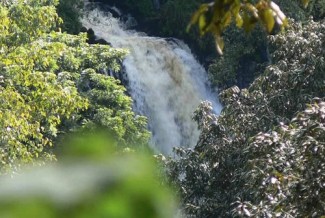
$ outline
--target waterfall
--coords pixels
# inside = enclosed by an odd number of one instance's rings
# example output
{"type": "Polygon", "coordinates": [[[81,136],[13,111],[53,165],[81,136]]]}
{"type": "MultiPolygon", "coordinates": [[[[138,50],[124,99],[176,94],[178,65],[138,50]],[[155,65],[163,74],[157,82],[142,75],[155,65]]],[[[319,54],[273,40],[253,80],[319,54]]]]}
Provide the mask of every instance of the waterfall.
{"type": "Polygon", "coordinates": [[[88,28],[92,28],[98,38],[102,38],[109,42],[114,47],[128,48],[130,53],[123,62],[124,67],[128,82],[128,89],[134,102],[134,110],[138,113],[147,116],[149,128],[152,132],[152,145],[160,152],[167,154],[171,154],[173,146],[185,146],[190,147],[196,144],[199,134],[196,123],[192,119],[193,113],[201,101],[208,100],[212,102],[216,112],[220,113],[221,107],[216,98],[216,94],[212,94],[208,88],[208,82],[205,70],[192,55],[190,50],[182,41],[168,38],[168,39],[147,36],[143,33],[137,32],[133,30],[128,30],[128,20],[123,22],[97,7],[86,7],[85,15],[82,20],[83,25],[88,28]]]}

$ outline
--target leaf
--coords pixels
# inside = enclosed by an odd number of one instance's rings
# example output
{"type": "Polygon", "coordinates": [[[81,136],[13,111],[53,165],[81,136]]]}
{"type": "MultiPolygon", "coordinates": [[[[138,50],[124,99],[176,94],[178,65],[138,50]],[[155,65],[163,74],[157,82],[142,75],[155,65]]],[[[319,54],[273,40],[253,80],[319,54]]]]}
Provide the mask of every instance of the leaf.
{"type": "Polygon", "coordinates": [[[225,14],[222,21],[223,21],[222,24],[223,22],[223,27],[221,28],[225,29],[225,27],[226,27],[230,24],[232,20],[232,16],[230,12],[229,12],[225,14]]]}
{"type": "Polygon", "coordinates": [[[223,54],[224,42],[221,36],[216,35],[215,38],[216,48],[218,53],[221,55],[223,54]]]}
{"type": "Polygon", "coordinates": [[[275,14],[276,18],[275,18],[277,22],[280,26],[286,26],[286,17],[282,11],[281,11],[279,6],[273,2],[271,0],[270,5],[270,7],[275,14]]]}
{"type": "Polygon", "coordinates": [[[194,13],[189,24],[188,25],[186,29],[186,30],[188,33],[192,25],[196,24],[200,18],[202,14],[204,14],[208,9],[209,5],[207,4],[202,4],[198,10],[194,13]]]}
{"type": "Polygon", "coordinates": [[[204,14],[202,14],[199,18],[199,25],[200,33],[202,36],[205,32],[205,28],[207,24],[206,22],[206,18],[204,14]]]}
{"type": "Polygon", "coordinates": [[[236,26],[240,28],[243,26],[243,19],[240,14],[237,14],[236,17],[236,26]]]}
{"type": "Polygon", "coordinates": [[[254,27],[257,21],[254,17],[250,17],[247,13],[244,13],[243,22],[243,27],[246,32],[250,32],[254,27]]]}
{"type": "Polygon", "coordinates": [[[245,5],[247,10],[250,12],[253,17],[258,18],[258,12],[257,8],[253,5],[249,3],[246,3],[245,5]]]}
{"type": "Polygon", "coordinates": [[[263,21],[265,25],[268,32],[270,33],[272,30],[274,26],[275,22],[273,15],[273,11],[270,9],[268,9],[263,11],[263,21]]]}
{"type": "Polygon", "coordinates": [[[243,211],[246,216],[250,217],[251,215],[250,211],[245,208],[243,208],[243,211]]]}
{"type": "Polygon", "coordinates": [[[310,1],[310,0],[302,0],[303,5],[306,9],[308,5],[310,1]]]}

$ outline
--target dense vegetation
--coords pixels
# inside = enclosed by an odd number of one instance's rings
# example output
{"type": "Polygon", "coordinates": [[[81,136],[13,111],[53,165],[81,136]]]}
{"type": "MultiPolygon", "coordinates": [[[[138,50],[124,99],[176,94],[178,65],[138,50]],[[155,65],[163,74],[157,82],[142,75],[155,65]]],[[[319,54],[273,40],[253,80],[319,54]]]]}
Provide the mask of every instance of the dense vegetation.
{"type": "MultiPolygon", "coordinates": [[[[49,186],[33,174],[26,174],[13,180],[0,179],[0,192],[4,194],[0,200],[0,214],[12,217],[156,217],[171,217],[175,212],[170,193],[159,184],[161,178],[150,158],[138,158],[137,148],[146,148],[150,135],[146,128],[146,118],[135,114],[132,110],[132,101],[125,93],[125,89],[118,80],[108,76],[110,71],[118,72],[128,50],[102,45],[88,45],[86,34],[71,35],[60,30],[76,33],[80,30],[79,15],[80,1],[37,0],[13,1],[8,0],[0,2],[0,174],[19,172],[23,164],[42,165],[46,162],[60,159],[58,166],[46,168],[37,176],[53,178],[52,184],[60,184],[65,176],[63,186],[49,186]],[[65,204],[64,191],[76,185],[76,178],[87,179],[91,188],[83,196],[77,191],[73,204],[65,204]],[[30,182],[32,192],[14,192],[20,188],[19,179],[30,182]],[[46,197],[37,195],[39,187],[45,188],[46,197]],[[77,137],[67,141],[66,136],[70,133],[77,133],[77,137]],[[100,131],[105,137],[100,137],[92,133],[100,131]],[[65,22],[57,15],[57,11],[65,22]]],[[[225,47],[221,58],[215,54],[209,68],[211,81],[220,88],[220,98],[224,106],[220,116],[214,115],[210,102],[203,102],[195,112],[194,117],[201,131],[198,143],[194,149],[175,148],[176,158],[166,158],[159,155],[164,171],[168,176],[165,181],[175,187],[181,199],[182,212],[187,217],[321,217],[325,215],[325,58],[325,3],[320,0],[311,0],[306,10],[296,0],[277,1],[288,18],[289,26],[286,31],[268,36],[262,28],[270,28],[266,25],[256,28],[247,35],[230,24],[223,34],[225,47]]],[[[139,19],[146,19],[146,24],[160,20],[158,34],[166,36],[180,37],[198,44],[206,52],[214,51],[213,38],[197,39],[198,28],[187,35],[185,29],[193,12],[204,0],[189,0],[140,1],[126,0],[117,2],[125,9],[136,13],[139,19]]]]}
{"type": "Polygon", "coordinates": [[[57,6],[57,11],[58,15],[65,21],[61,24],[62,30],[64,32],[69,32],[67,33],[77,34],[80,32],[81,26],[80,18],[81,14],[81,10],[83,6],[83,1],[77,0],[60,0],[58,5],[57,6]]]}
{"type": "Polygon", "coordinates": [[[56,141],[68,132],[89,129],[104,128],[116,141],[121,147],[146,144],[150,136],[146,128],[146,118],[134,114],[131,108],[132,102],[130,98],[125,95],[125,88],[119,84],[120,82],[106,75],[108,71],[119,71],[121,59],[128,53],[123,49],[114,49],[105,45],[92,45],[86,44],[86,34],[71,35],[58,31],[58,26],[62,20],[57,16],[55,6],[58,1],[46,1],[30,0],[25,2],[5,3],[0,3],[0,63],[1,71],[0,98],[1,164],[1,172],[14,169],[21,164],[40,161],[56,159],[50,148],[56,145],[56,141]]]}
{"type": "Polygon", "coordinates": [[[213,115],[210,103],[204,102],[196,112],[194,117],[197,121],[202,132],[199,141],[194,150],[176,149],[179,159],[170,159],[165,161],[172,183],[178,187],[183,201],[183,207],[189,217],[232,217],[236,216],[273,217],[319,217],[325,214],[324,208],[325,182],[324,172],[325,126],[325,59],[325,19],[315,22],[310,20],[305,24],[293,23],[287,32],[268,38],[272,48],[272,64],[267,67],[264,73],[253,82],[248,89],[240,89],[235,86],[222,92],[220,96],[225,106],[219,117],[213,115]]]}

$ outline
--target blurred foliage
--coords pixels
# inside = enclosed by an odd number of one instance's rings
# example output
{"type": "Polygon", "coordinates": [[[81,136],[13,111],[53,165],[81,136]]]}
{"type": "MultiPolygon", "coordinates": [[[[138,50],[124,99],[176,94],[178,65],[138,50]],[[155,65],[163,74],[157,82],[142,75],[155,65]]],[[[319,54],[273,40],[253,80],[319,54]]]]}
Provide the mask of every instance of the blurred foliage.
{"type": "Polygon", "coordinates": [[[93,136],[77,135],[65,145],[62,151],[62,157],[59,163],[36,168],[30,168],[12,178],[2,177],[0,181],[0,216],[6,218],[35,218],[39,217],[46,218],[98,218],[102,217],[123,218],[136,218],[140,217],[157,218],[165,218],[176,217],[176,201],[168,188],[162,185],[157,176],[157,167],[152,157],[143,154],[128,151],[120,152],[116,151],[112,141],[108,139],[106,135],[93,134],[93,136]]]}
{"type": "MultiPolygon", "coordinates": [[[[243,28],[246,32],[250,32],[255,27],[257,23],[261,23],[265,28],[267,32],[271,33],[276,25],[283,27],[287,26],[287,19],[286,17],[277,4],[269,0],[250,1],[232,0],[216,0],[213,2],[200,5],[199,9],[194,13],[188,27],[188,31],[192,25],[198,24],[200,35],[204,35],[207,33],[211,33],[215,36],[216,48],[219,54],[223,54],[224,42],[222,34],[229,26],[233,21],[238,28],[243,28]]],[[[302,2],[306,8],[310,0],[303,0],[302,2]]]]}
{"type": "Polygon", "coordinates": [[[325,25],[324,20],[316,22],[310,20],[304,25],[297,23],[292,23],[286,33],[268,37],[271,43],[272,64],[266,68],[264,74],[257,78],[248,89],[241,90],[235,86],[220,93],[221,100],[225,106],[219,118],[214,114],[210,103],[204,102],[196,112],[194,118],[198,123],[202,132],[199,141],[194,150],[179,148],[175,149],[178,159],[161,159],[166,165],[171,183],[179,189],[183,203],[183,209],[189,217],[320,217],[324,215],[324,169],[325,161],[323,152],[325,144],[324,132],[325,120],[325,73],[325,49],[325,25]]]}
{"type": "Polygon", "coordinates": [[[74,131],[81,127],[89,129],[89,126],[103,126],[118,141],[118,145],[147,144],[150,135],[146,129],[146,118],[133,114],[131,106],[132,102],[131,98],[125,95],[125,88],[116,80],[106,75],[108,71],[119,71],[121,60],[128,52],[123,49],[114,49],[105,45],[90,45],[86,43],[86,34],[75,36],[55,31],[62,20],[57,16],[55,8],[57,1],[42,1],[30,0],[28,1],[18,1],[11,4],[0,3],[0,125],[0,162],[1,171],[16,170],[19,165],[40,160],[51,160],[56,159],[49,148],[53,146],[58,137],[66,132],[74,131]]]}

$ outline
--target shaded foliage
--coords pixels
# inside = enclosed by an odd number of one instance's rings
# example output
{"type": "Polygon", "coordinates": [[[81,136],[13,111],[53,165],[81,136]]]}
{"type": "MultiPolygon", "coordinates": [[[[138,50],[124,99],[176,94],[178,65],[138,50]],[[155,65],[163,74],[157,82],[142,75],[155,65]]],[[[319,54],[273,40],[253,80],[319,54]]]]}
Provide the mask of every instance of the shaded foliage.
{"type": "Polygon", "coordinates": [[[261,28],[256,28],[247,34],[234,26],[233,26],[224,32],[225,38],[225,44],[226,48],[223,55],[217,58],[209,65],[208,72],[211,83],[221,91],[236,85],[242,88],[248,87],[253,80],[262,72],[269,63],[270,59],[268,50],[267,35],[261,28]]]}
{"type": "Polygon", "coordinates": [[[79,0],[60,0],[58,5],[57,6],[57,12],[59,16],[63,19],[62,30],[65,32],[73,34],[78,34],[80,31],[81,27],[81,23],[79,19],[81,15],[81,10],[83,6],[83,1],[79,0]]]}
{"type": "MultiPolygon", "coordinates": [[[[223,52],[223,56],[216,58],[209,66],[208,70],[210,79],[213,85],[217,87],[221,91],[234,85],[244,88],[248,87],[255,78],[261,74],[270,63],[271,58],[269,52],[270,49],[266,39],[267,33],[260,27],[255,28],[250,32],[246,33],[234,25],[236,24],[230,24],[228,28],[224,30],[223,37],[225,46],[225,50],[223,52]]],[[[308,22],[309,17],[312,15],[314,16],[313,20],[318,20],[321,15],[318,12],[317,6],[321,3],[317,1],[311,1],[307,8],[304,8],[300,1],[292,0],[281,1],[275,0],[274,2],[279,5],[282,11],[291,19],[302,22],[308,22]]],[[[275,34],[280,31],[276,25],[271,34],[275,34]]]]}
{"type": "Polygon", "coordinates": [[[196,112],[194,117],[197,121],[202,132],[198,143],[194,150],[176,149],[179,159],[169,159],[165,161],[172,183],[178,187],[183,200],[183,207],[189,217],[224,217],[243,216],[282,217],[319,216],[324,215],[324,207],[322,199],[324,194],[323,181],[323,175],[324,123],[325,63],[324,59],[325,25],[324,20],[318,22],[309,21],[305,26],[293,24],[287,32],[276,36],[271,36],[270,40],[275,49],[272,53],[272,64],[266,68],[264,74],[257,78],[249,88],[241,90],[235,87],[223,91],[220,96],[225,106],[219,118],[213,115],[211,104],[204,102],[196,112]]]}
{"type": "Polygon", "coordinates": [[[198,37],[198,28],[193,28],[193,31],[189,32],[186,31],[186,28],[191,17],[193,12],[198,6],[207,1],[201,0],[190,0],[186,1],[182,0],[170,0],[162,4],[159,16],[159,23],[160,27],[159,34],[166,37],[174,37],[179,38],[185,41],[197,54],[202,61],[204,60],[203,56],[212,56],[216,54],[215,49],[211,45],[214,41],[213,37],[209,35],[201,37],[198,37]]]}

